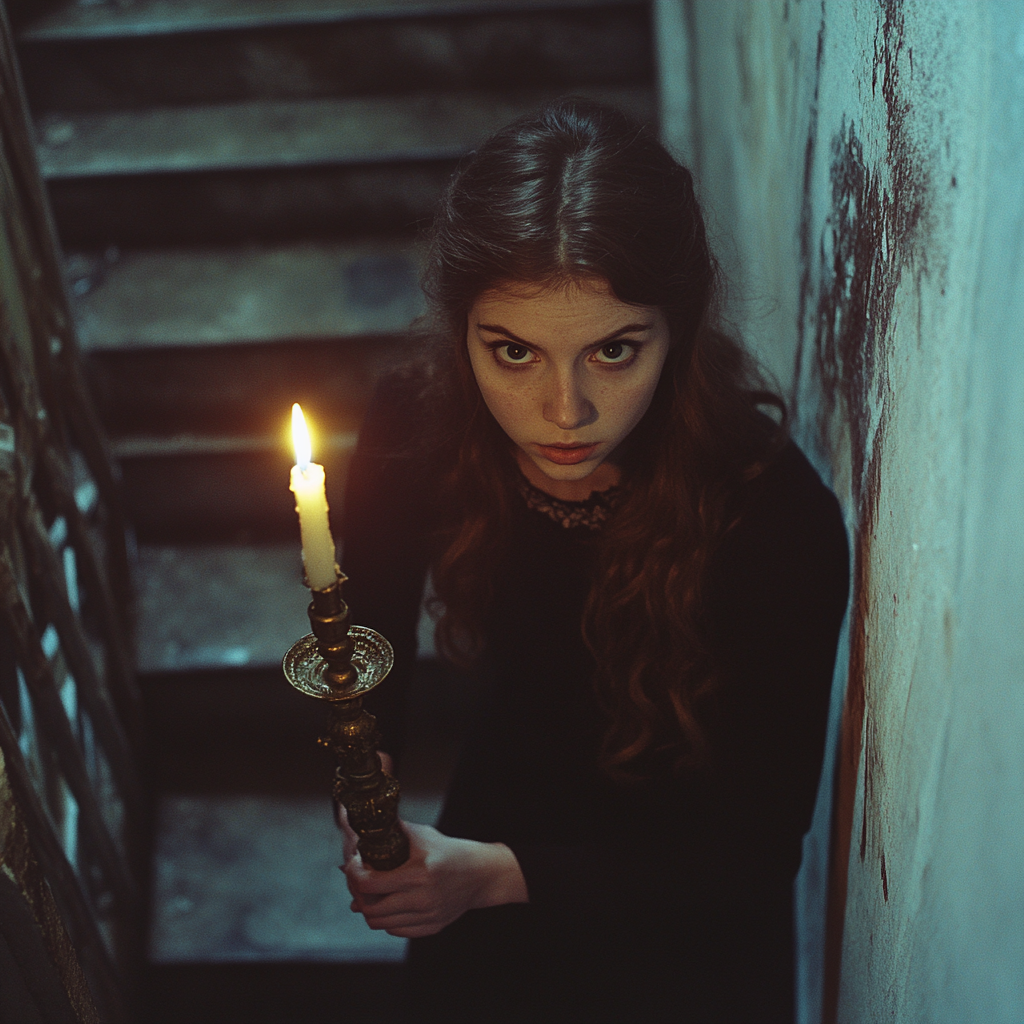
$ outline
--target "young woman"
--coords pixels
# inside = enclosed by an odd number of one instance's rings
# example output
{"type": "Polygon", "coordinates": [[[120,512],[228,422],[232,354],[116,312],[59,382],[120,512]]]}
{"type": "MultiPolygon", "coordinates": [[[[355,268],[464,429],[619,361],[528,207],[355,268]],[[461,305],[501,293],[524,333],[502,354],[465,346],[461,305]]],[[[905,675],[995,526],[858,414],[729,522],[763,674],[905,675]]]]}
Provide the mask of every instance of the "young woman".
{"type": "Polygon", "coordinates": [[[847,598],[848,552],[837,502],[765,407],[782,403],[754,387],[748,360],[717,326],[718,276],[689,172],[673,160],[652,133],[608,107],[566,99],[499,132],[469,159],[448,188],[434,227],[426,286],[436,320],[424,365],[386,380],[369,411],[350,472],[344,530],[348,595],[357,620],[381,630],[396,647],[396,670],[380,694],[386,744],[400,736],[395,711],[414,661],[416,616],[428,568],[442,609],[436,632],[441,650],[479,679],[480,704],[437,829],[408,825],[414,854],[398,871],[375,873],[351,857],[346,869],[353,905],[373,927],[411,938],[409,1018],[427,1021],[783,1021],[793,1014],[792,886],[818,783],[836,642],[847,598]]]}

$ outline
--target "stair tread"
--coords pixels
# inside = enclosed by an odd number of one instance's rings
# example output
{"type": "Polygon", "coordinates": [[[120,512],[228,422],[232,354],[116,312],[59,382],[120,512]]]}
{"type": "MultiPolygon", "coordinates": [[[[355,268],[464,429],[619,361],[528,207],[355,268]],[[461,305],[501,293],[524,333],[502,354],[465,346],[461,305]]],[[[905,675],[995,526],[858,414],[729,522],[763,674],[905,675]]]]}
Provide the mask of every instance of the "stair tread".
{"type": "MultiPolygon", "coordinates": [[[[503,95],[445,93],[407,96],[248,102],[202,106],[165,107],[146,110],[44,115],[36,124],[37,151],[44,179],[61,179],[107,175],[245,169],[445,159],[461,156],[493,131],[550,98],[550,93],[503,95]]],[[[585,88],[578,92],[611,102],[646,118],[654,114],[651,90],[643,88],[585,88]]]]}
{"type": "MultiPolygon", "coordinates": [[[[138,670],[144,672],[203,669],[230,666],[266,667],[279,664],[293,642],[310,631],[306,610],[309,598],[301,577],[301,558],[297,523],[295,543],[247,547],[230,545],[140,546],[137,577],[138,605],[138,670]]],[[[287,489],[287,479],[281,479],[281,490],[287,489]]]]}
{"type": "Polygon", "coordinates": [[[632,0],[135,0],[129,3],[95,3],[67,2],[28,22],[18,33],[18,42],[57,41],[210,31],[375,18],[438,16],[480,12],[525,11],[580,7],[596,7],[627,3],[632,0]]]}
{"type": "Polygon", "coordinates": [[[332,820],[328,798],[287,798],[258,795],[167,795],[160,799],[153,871],[154,884],[149,956],[155,963],[276,961],[393,962],[404,960],[407,941],[368,928],[360,915],[351,912],[343,875],[338,869],[342,841],[332,820]]]}
{"type": "Polygon", "coordinates": [[[410,246],[400,243],[382,241],[359,244],[316,244],[228,249],[127,250],[112,258],[74,254],[69,261],[73,310],[83,350],[99,350],[274,341],[288,339],[385,335],[401,333],[423,310],[423,297],[418,285],[419,266],[410,246]]]}
{"type": "MultiPolygon", "coordinates": [[[[310,631],[306,610],[310,596],[301,579],[301,552],[297,521],[294,542],[262,545],[140,545],[138,556],[138,670],[142,673],[211,669],[244,666],[254,668],[279,666],[290,645],[310,631]]],[[[434,657],[431,622],[424,616],[419,625],[420,658],[434,657]]],[[[283,493],[288,484],[286,473],[279,484],[283,493]]]]}

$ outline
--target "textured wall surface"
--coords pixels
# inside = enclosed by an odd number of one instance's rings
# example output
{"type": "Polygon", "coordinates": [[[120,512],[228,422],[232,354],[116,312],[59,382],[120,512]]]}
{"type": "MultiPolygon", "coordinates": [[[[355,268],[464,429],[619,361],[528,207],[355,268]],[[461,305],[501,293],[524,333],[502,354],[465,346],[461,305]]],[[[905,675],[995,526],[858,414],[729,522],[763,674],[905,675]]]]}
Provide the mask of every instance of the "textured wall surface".
{"type": "Polygon", "coordinates": [[[803,938],[801,1019],[944,1021],[1020,1022],[1024,1017],[1024,293],[1024,4],[1018,0],[661,1],[666,136],[697,172],[732,287],[731,314],[792,405],[796,437],[836,490],[845,509],[855,558],[853,599],[834,701],[836,767],[832,863],[828,865],[830,777],[826,777],[797,897],[803,938]]]}

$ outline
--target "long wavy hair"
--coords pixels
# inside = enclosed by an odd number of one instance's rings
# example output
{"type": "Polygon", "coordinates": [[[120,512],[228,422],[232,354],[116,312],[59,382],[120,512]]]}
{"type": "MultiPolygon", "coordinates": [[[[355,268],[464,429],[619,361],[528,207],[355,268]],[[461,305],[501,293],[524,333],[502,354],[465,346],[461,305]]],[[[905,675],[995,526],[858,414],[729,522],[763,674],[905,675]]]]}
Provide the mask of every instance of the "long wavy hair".
{"type": "Polygon", "coordinates": [[[580,627],[596,665],[594,684],[608,721],[602,760],[611,774],[641,773],[646,754],[667,750],[678,767],[699,762],[707,745],[698,714],[702,700],[716,685],[716,666],[708,644],[702,611],[709,563],[719,541],[735,520],[739,491],[768,464],[784,437],[757,405],[783,403],[760,386],[746,353],[719,327],[720,277],[689,171],[672,158],[651,130],[608,106],[570,97],[505,127],[478,149],[455,175],[443,198],[433,228],[424,283],[441,349],[434,354],[432,380],[456,452],[447,478],[445,504],[461,515],[444,539],[432,569],[440,614],[436,635],[441,651],[462,664],[482,653],[484,624],[519,477],[511,443],[485,406],[472,371],[466,344],[468,312],[482,292],[505,283],[553,284],[601,278],[621,302],[661,309],[670,327],[670,351],[649,409],[629,438],[621,499],[597,541],[598,567],[580,627]]]}

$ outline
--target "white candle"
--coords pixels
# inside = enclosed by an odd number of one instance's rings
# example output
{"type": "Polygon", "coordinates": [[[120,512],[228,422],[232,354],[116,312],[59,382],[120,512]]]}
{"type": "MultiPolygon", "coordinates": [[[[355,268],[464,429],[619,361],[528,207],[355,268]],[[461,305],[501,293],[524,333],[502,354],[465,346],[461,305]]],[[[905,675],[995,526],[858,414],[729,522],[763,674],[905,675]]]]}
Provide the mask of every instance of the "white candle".
{"type": "Polygon", "coordinates": [[[303,559],[308,583],[312,589],[323,590],[336,582],[335,547],[329,526],[328,507],[325,492],[325,472],[322,466],[311,462],[311,445],[309,435],[300,406],[295,403],[292,412],[292,426],[296,463],[291,469],[290,488],[296,497],[296,509],[299,516],[303,559]]]}

